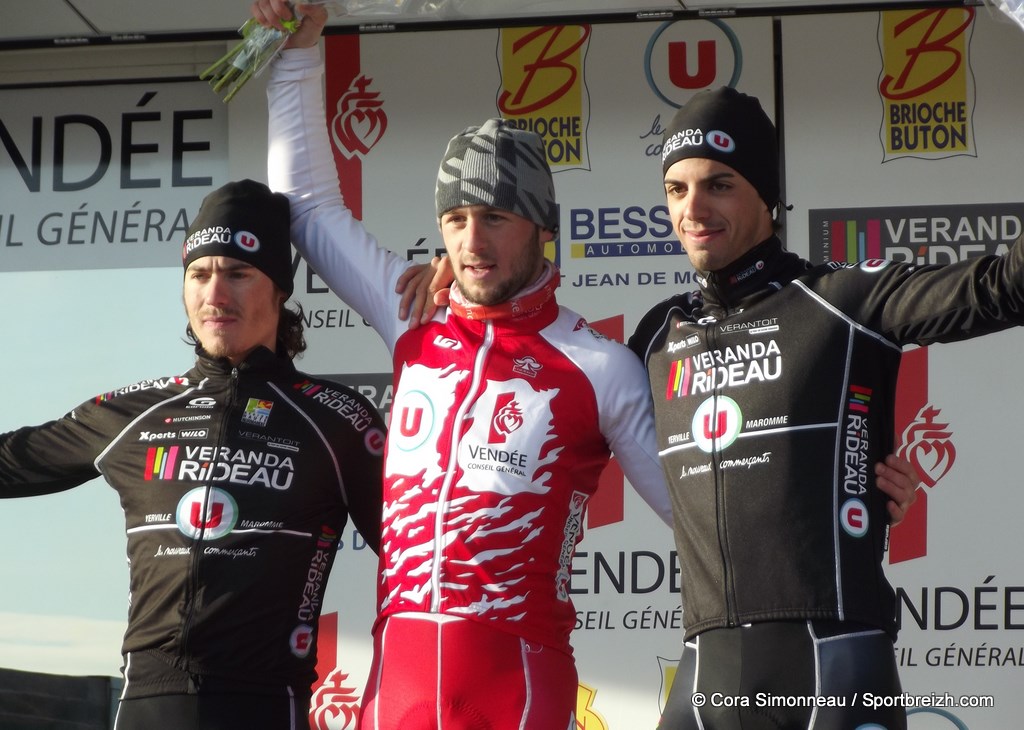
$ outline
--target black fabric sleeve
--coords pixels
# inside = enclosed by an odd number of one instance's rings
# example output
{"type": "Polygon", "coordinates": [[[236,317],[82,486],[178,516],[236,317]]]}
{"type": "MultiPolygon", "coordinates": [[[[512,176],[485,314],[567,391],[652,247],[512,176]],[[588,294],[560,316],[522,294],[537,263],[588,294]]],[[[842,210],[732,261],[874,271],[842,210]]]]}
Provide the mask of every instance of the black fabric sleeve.
{"type": "Polygon", "coordinates": [[[95,413],[97,406],[88,402],[61,418],[36,426],[26,427],[0,435],[0,498],[21,497],[56,493],[82,484],[100,475],[94,463],[110,439],[101,432],[99,414],[95,413]]]}
{"type": "Polygon", "coordinates": [[[372,404],[365,402],[373,417],[373,423],[363,431],[351,430],[338,456],[339,462],[342,466],[342,474],[348,506],[348,511],[354,526],[375,554],[379,554],[381,531],[384,463],[383,456],[386,428],[384,421],[372,404]]]}

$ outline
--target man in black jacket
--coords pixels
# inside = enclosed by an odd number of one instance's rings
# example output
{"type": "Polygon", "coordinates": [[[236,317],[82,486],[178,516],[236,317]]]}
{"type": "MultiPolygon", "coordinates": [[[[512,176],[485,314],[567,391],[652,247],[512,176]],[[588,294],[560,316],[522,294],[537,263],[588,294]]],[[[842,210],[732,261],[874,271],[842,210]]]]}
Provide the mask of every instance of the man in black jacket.
{"type": "Polygon", "coordinates": [[[123,643],[125,685],[115,726],[117,730],[285,730],[305,726],[316,661],[317,626],[327,580],[348,516],[375,553],[379,547],[384,422],[371,403],[351,389],[298,372],[291,360],[305,349],[301,313],[284,306],[292,291],[289,201],[261,184],[248,180],[229,184],[208,195],[187,234],[182,253],[187,333],[196,346],[196,365],[185,374],[144,381],[97,396],[58,420],[0,435],[0,497],[18,497],[60,492],[102,475],[118,493],[125,515],[131,590],[128,624],[123,643]]]}
{"type": "Polygon", "coordinates": [[[873,710],[853,698],[901,694],[894,656],[896,601],[882,568],[891,518],[901,517],[903,504],[889,505],[870,466],[893,449],[895,384],[903,346],[965,339],[1024,323],[1024,243],[1019,239],[1006,256],[987,256],[943,267],[877,261],[814,267],[782,247],[772,216],[781,198],[776,130],[755,98],[725,88],[699,93],[677,113],[665,133],[663,155],[664,184],[672,223],[698,276],[700,290],[665,300],[646,314],[628,344],[646,363],[654,396],[660,455],[670,480],[682,574],[685,648],[661,728],[905,728],[907,718],[898,704],[873,710]],[[802,703],[770,703],[771,697],[804,698],[802,703]]]}

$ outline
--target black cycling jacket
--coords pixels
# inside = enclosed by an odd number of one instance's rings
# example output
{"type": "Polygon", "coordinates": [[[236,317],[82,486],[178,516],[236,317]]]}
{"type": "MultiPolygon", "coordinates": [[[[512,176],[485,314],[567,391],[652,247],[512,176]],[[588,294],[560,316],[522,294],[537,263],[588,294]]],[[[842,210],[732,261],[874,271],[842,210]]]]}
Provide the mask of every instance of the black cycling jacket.
{"type": "Polygon", "coordinates": [[[815,266],[784,250],[779,239],[772,236],[725,270],[698,277],[702,290],[662,301],[644,317],[628,344],[646,363],[654,396],[659,452],[670,482],[682,576],[685,636],[689,638],[708,629],[769,620],[828,619],[866,623],[896,635],[895,595],[881,568],[888,535],[887,497],[875,487],[873,465],[894,450],[894,396],[902,346],[964,339],[1024,323],[1024,242],[1019,239],[1005,256],[986,256],[947,266],[915,266],[884,261],[815,266]]]}
{"type": "Polygon", "coordinates": [[[118,493],[125,516],[131,592],[128,625],[123,641],[125,698],[208,691],[307,695],[315,678],[316,628],[328,576],[348,515],[372,550],[379,547],[384,422],[371,403],[351,389],[298,372],[290,361],[260,347],[237,367],[199,352],[195,367],[182,376],[145,381],[93,398],[58,420],[0,435],[0,497],[52,494],[102,475],[118,493]]]}

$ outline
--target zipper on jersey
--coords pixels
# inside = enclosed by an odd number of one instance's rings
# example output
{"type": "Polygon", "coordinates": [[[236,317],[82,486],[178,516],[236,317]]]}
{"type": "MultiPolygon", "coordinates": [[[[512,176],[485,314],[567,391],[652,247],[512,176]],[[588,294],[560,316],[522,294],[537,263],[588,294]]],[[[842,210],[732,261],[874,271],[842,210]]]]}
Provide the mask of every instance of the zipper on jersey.
{"type": "MultiPolygon", "coordinates": [[[[712,424],[711,455],[717,515],[715,520],[723,573],[723,588],[728,626],[733,627],[737,625],[735,602],[734,575],[731,567],[731,557],[729,545],[726,502],[722,481],[721,454],[719,447],[720,435],[716,424],[712,424]]],[[[709,352],[713,352],[718,345],[715,333],[717,321],[706,324],[705,335],[709,352]]],[[[712,413],[717,417],[719,407],[718,399],[724,395],[722,386],[717,384],[712,390],[712,396],[715,400],[715,407],[712,413]]]]}
{"type": "MultiPolygon", "coordinates": [[[[186,666],[192,655],[189,645],[190,636],[196,613],[196,602],[200,586],[199,565],[201,554],[201,547],[204,540],[206,516],[209,510],[210,493],[213,486],[211,482],[206,485],[200,516],[203,522],[199,529],[199,534],[194,538],[192,543],[194,550],[190,557],[189,579],[187,585],[186,608],[181,640],[181,657],[186,666]]],[[[218,435],[210,467],[210,475],[214,474],[217,460],[226,440],[229,418],[235,404],[239,374],[238,367],[232,367],[218,435]]],[[[199,675],[190,675],[189,687],[198,690],[201,678],[199,675]]]]}
{"type": "Polygon", "coordinates": [[[431,590],[430,612],[439,613],[441,606],[441,564],[444,547],[444,534],[443,529],[446,522],[449,494],[453,488],[457,473],[459,448],[464,421],[469,410],[479,396],[484,382],[485,363],[494,339],[493,324],[491,320],[484,320],[485,329],[483,341],[474,358],[470,386],[465,396],[459,404],[451,425],[450,443],[448,457],[443,480],[438,496],[435,515],[433,557],[430,582],[431,590]]]}

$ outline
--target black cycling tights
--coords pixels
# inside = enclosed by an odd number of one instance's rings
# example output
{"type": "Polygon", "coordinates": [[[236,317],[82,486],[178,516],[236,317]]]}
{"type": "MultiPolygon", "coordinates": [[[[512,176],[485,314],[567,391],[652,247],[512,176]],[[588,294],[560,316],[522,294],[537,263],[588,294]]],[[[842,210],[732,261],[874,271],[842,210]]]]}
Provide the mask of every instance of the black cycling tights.
{"type": "Polygon", "coordinates": [[[113,730],[309,730],[308,712],[309,697],[292,698],[281,696],[244,695],[232,694],[190,695],[183,694],[121,700],[113,730]]]}
{"type": "Polygon", "coordinates": [[[891,638],[882,631],[831,622],[771,622],[703,632],[691,643],[686,643],[658,730],[907,730],[906,713],[899,700],[901,690],[891,638]]]}

